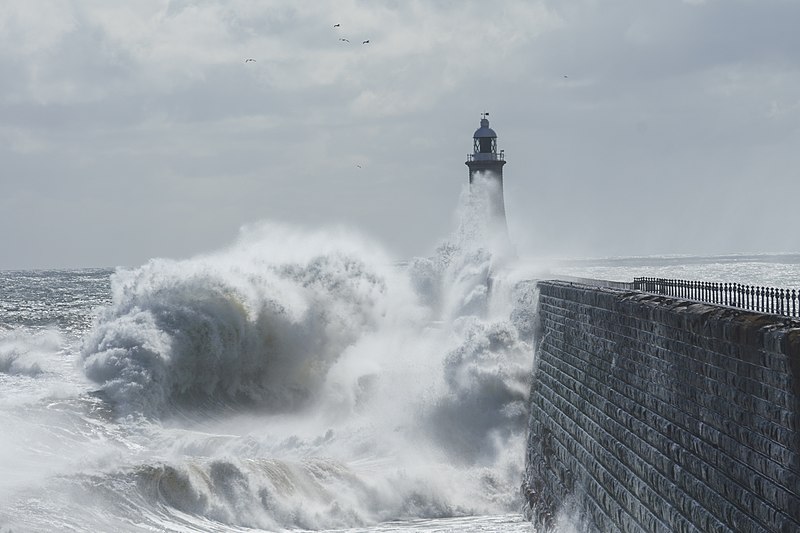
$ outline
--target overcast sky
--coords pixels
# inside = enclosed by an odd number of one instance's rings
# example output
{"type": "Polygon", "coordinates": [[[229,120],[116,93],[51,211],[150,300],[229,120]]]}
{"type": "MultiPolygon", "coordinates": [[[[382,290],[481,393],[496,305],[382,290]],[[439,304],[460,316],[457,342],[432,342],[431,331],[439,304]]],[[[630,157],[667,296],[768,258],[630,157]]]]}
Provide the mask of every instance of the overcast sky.
{"type": "Polygon", "coordinates": [[[242,226],[266,219],[316,228],[344,223],[380,241],[398,258],[429,254],[454,225],[454,211],[468,174],[464,162],[482,111],[487,111],[505,154],[506,205],[511,236],[524,254],[546,256],[800,252],[800,0],[719,0],[319,1],[216,0],[197,1],[3,0],[0,10],[0,269],[137,265],[153,257],[183,258],[230,244],[242,226]]]}

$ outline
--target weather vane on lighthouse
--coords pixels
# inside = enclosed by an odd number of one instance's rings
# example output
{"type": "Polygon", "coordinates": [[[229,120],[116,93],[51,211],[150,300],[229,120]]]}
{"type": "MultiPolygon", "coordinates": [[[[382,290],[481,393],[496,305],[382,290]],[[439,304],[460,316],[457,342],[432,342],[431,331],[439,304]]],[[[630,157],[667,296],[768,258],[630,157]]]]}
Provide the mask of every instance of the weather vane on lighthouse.
{"type": "Polygon", "coordinates": [[[482,194],[486,204],[485,212],[487,236],[491,238],[494,243],[503,246],[510,246],[505,212],[503,190],[503,167],[506,162],[504,158],[504,151],[497,148],[497,134],[489,127],[488,112],[482,112],[480,126],[473,135],[473,153],[467,155],[466,165],[469,169],[469,177],[470,191],[472,195],[482,194]]]}

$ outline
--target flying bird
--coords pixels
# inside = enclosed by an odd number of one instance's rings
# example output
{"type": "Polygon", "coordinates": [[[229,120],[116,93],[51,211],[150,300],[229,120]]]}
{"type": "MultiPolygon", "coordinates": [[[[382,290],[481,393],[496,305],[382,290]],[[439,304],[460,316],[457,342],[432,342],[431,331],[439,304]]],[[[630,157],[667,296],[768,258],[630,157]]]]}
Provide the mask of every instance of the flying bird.
{"type": "Polygon", "coordinates": [[[349,39],[343,38],[338,39],[341,41],[348,42],[348,43],[351,41],[347,40],[349,39]]]}
{"type": "Polygon", "coordinates": [[[369,40],[365,40],[361,42],[363,43],[361,44],[367,44],[371,42],[369,40]]]}
{"type": "Polygon", "coordinates": [[[245,63],[250,62],[256,62],[256,60],[252,58],[247,58],[246,60],[245,58],[245,63]]]}
{"type": "Polygon", "coordinates": [[[336,27],[340,27],[340,24],[338,23],[333,26],[334,28],[336,27]]]}

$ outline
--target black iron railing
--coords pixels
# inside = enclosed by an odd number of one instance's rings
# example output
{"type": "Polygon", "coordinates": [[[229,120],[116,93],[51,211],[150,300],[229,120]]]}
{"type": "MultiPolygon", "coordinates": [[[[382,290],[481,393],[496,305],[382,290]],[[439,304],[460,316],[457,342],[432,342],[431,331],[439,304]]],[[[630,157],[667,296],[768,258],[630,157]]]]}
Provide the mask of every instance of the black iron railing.
{"type": "Polygon", "coordinates": [[[634,278],[633,289],[638,290],[733,307],[765,313],[796,317],[800,316],[800,291],[794,290],[730,283],[707,282],[657,278],[642,277],[634,278]]]}

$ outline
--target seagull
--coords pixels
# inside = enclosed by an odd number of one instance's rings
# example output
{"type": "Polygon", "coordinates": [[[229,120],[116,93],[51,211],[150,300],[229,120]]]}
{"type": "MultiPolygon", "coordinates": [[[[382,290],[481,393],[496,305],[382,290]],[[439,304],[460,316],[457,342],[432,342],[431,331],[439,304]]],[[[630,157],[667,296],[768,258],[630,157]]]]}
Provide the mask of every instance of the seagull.
{"type": "Polygon", "coordinates": [[[338,39],[341,41],[348,42],[348,43],[351,41],[347,40],[349,39],[343,38],[338,39]]]}
{"type": "Polygon", "coordinates": [[[336,27],[340,27],[340,24],[338,23],[333,26],[334,28],[336,27]]]}
{"type": "Polygon", "coordinates": [[[247,58],[246,60],[245,58],[245,63],[250,62],[256,62],[256,60],[252,58],[247,58]]]}
{"type": "Polygon", "coordinates": [[[371,42],[369,40],[365,40],[361,42],[363,43],[361,44],[367,44],[371,42]]]}
{"type": "Polygon", "coordinates": [[[565,79],[569,77],[566,75],[564,75],[563,78],[565,78],[565,79]]]}
{"type": "Polygon", "coordinates": [[[362,166],[358,164],[357,165],[356,164],[357,168],[362,168],[362,166]]]}

